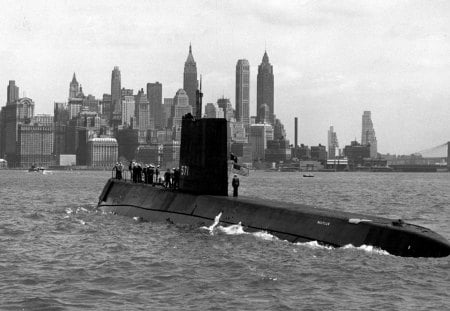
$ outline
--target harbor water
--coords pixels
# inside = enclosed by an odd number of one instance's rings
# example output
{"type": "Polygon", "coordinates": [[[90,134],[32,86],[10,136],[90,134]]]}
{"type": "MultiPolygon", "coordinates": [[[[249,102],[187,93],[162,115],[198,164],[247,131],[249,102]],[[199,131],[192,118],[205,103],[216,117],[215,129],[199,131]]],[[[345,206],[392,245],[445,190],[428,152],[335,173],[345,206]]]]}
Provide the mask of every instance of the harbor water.
{"type": "MultiPolygon", "coordinates": [[[[406,258],[394,256],[369,246],[356,248],[351,246],[336,249],[320,246],[313,242],[293,244],[276,238],[264,232],[248,233],[240,226],[223,227],[219,224],[201,228],[165,223],[142,222],[136,219],[102,213],[96,210],[98,198],[111,172],[100,171],[47,171],[42,174],[13,170],[0,170],[0,276],[0,310],[450,310],[450,258],[406,258]]],[[[315,173],[313,178],[304,178],[301,173],[251,172],[249,177],[240,177],[239,195],[302,203],[330,209],[348,211],[399,219],[430,228],[450,240],[450,173],[315,173]]]]}

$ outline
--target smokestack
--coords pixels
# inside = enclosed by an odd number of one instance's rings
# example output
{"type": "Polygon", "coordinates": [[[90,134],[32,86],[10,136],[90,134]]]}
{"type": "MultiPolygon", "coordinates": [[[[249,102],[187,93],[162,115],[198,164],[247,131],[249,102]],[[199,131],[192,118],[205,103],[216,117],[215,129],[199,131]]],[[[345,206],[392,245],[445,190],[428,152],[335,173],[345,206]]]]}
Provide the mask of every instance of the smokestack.
{"type": "Polygon", "coordinates": [[[297,147],[298,145],[298,118],[296,117],[294,118],[295,122],[295,132],[294,147],[297,147]]]}

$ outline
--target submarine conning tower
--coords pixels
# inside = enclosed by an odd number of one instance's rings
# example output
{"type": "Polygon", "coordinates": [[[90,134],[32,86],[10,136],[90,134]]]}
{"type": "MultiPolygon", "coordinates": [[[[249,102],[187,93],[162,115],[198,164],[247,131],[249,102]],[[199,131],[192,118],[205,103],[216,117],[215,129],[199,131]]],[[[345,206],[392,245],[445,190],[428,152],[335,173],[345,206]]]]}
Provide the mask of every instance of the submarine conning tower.
{"type": "Polygon", "coordinates": [[[227,132],[227,119],[195,118],[190,114],[183,116],[182,123],[180,157],[180,168],[181,172],[180,181],[180,191],[196,194],[228,196],[228,175],[227,132]]]}

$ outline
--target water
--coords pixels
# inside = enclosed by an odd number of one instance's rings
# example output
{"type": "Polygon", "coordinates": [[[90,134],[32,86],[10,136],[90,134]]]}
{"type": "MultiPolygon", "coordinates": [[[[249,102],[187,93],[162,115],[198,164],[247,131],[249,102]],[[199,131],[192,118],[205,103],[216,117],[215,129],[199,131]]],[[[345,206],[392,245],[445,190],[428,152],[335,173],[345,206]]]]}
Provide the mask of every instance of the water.
{"type": "MultiPolygon", "coordinates": [[[[450,258],[404,258],[389,255],[377,249],[348,247],[337,249],[322,247],[316,243],[294,244],[276,239],[264,232],[248,234],[239,226],[223,227],[217,224],[202,228],[149,222],[97,212],[95,208],[101,190],[111,172],[48,172],[42,174],[19,171],[0,171],[0,276],[0,310],[362,310],[448,310],[450,305],[450,258]]],[[[316,206],[403,219],[433,229],[450,240],[450,174],[440,173],[421,174],[379,173],[316,173],[314,178],[304,178],[298,173],[274,173],[256,172],[241,178],[240,194],[312,204],[316,206]]]]}

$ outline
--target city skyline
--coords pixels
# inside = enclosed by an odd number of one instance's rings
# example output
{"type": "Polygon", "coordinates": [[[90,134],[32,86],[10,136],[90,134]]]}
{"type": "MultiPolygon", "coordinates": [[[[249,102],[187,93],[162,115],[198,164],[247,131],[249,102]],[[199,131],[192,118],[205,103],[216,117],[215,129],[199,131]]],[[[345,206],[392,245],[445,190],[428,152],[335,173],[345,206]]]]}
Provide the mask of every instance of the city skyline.
{"type": "MultiPolygon", "coordinates": [[[[192,42],[198,73],[203,75],[204,103],[214,102],[223,95],[231,100],[235,108],[235,66],[238,59],[247,58],[250,65],[250,115],[256,115],[256,70],[265,48],[269,54],[275,77],[275,115],[284,123],[289,139],[294,140],[294,116],[299,118],[299,142],[309,145],[326,144],[328,127],[332,125],[344,145],[360,135],[362,111],[371,111],[377,134],[379,152],[405,154],[432,147],[449,140],[447,120],[449,113],[450,55],[446,52],[450,47],[448,36],[450,6],[443,2],[426,3],[419,1],[400,3],[359,1],[336,4],[324,2],[268,2],[263,6],[254,1],[209,3],[201,1],[190,1],[180,6],[175,2],[151,4],[139,1],[127,5],[116,2],[109,14],[109,2],[67,4],[39,2],[31,3],[18,1],[10,3],[1,14],[3,20],[0,81],[5,85],[12,79],[20,86],[20,98],[24,95],[33,99],[37,113],[52,113],[54,102],[67,101],[67,85],[75,71],[85,94],[92,94],[99,98],[111,88],[109,74],[114,66],[120,66],[123,87],[137,90],[145,87],[148,82],[159,81],[163,84],[163,98],[172,97],[182,85],[183,64],[188,46],[192,42]],[[125,23],[128,14],[147,15],[125,23]],[[29,48],[18,49],[19,44],[25,44],[29,48]],[[116,20],[125,21],[115,25],[116,20]]],[[[0,92],[4,106],[7,96],[4,86],[0,92]]]]}

